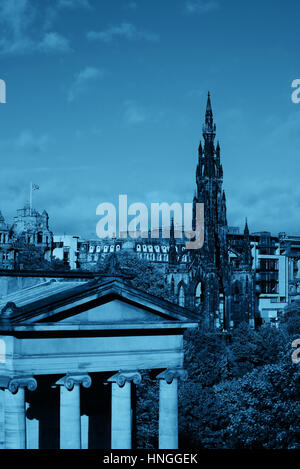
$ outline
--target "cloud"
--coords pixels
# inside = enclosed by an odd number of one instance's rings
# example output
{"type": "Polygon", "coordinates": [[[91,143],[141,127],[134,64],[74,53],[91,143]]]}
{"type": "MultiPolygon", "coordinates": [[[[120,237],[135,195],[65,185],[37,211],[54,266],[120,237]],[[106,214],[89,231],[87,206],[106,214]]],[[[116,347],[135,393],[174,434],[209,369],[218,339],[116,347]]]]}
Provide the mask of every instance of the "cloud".
{"type": "Polygon", "coordinates": [[[214,0],[196,0],[194,1],[187,1],[185,5],[185,11],[190,14],[195,14],[193,13],[201,14],[210,13],[208,12],[214,11],[218,9],[220,5],[218,1],[214,0]]]}
{"type": "Polygon", "coordinates": [[[136,10],[138,6],[136,2],[132,1],[133,2],[129,2],[126,6],[127,9],[132,10],[136,10]]]}
{"type": "Polygon", "coordinates": [[[89,0],[58,0],[57,7],[62,9],[64,8],[68,9],[85,8],[91,8],[91,6],[89,2],[89,0]]]}
{"type": "Polygon", "coordinates": [[[230,191],[227,200],[227,209],[230,226],[234,225],[243,227],[245,220],[247,216],[249,227],[251,232],[265,230],[269,231],[274,235],[278,234],[280,231],[284,231],[295,234],[299,234],[299,228],[298,228],[295,214],[299,213],[300,201],[300,190],[296,182],[296,176],[293,181],[289,180],[273,179],[269,181],[258,176],[247,182],[245,180],[240,190],[230,191]]]}
{"type": "Polygon", "coordinates": [[[72,103],[77,96],[85,91],[91,82],[95,81],[103,77],[104,71],[94,67],[87,66],[76,74],[73,82],[70,88],[68,95],[68,101],[72,103]]]}
{"type": "Polygon", "coordinates": [[[15,148],[19,150],[24,150],[34,152],[44,152],[47,148],[48,144],[52,141],[48,134],[44,134],[39,136],[34,135],[31,130],[26,129],[22,131],[16,138],[13,143],[15,148]]]}
{"type": "Polygon", "coordinates": [[[126,124],[131,125],[136,125],[140,124],[144,122],[149,118],[148,114],[144,108],[133,101],[126,101],[124,104],[124,113],[123,117],[126,124]]]}
{"type": "Polygon", "coordinates": [[[124,22],[119,25],[116,25],[102,31],[89,31],[87,34],[87,38],[92,41],[100,41],[108,43],[109,42],[116,38],[122,38],[130,41],[139,40],[145,40],[151,42],[156,42],[159,40],[159,36],[154,33],[144,31],[140,31],[131,23],[124,22]]]}
{"type": "Polygon", "coordinates": [[[37,46],[37,49],[43,52],[49,53],[54,52],[59,52],[63,53],[68,52],[71,50],[69,42],[69,40],[63,36],[56,32],[51,31],[45,34],[43,38],[37,46]]]}
{"type": "Polygon", "coordinates": [[[55,10],[58,6],[56,2],[54,6],[44,8],[39,6],[30,0],[1,0],[0,5],[0,55],[19,55],[28,54],[36,52],[52,52],[65,53],[70,50],[69,41],[64,36],[53,30],[47,31],[51,26],[56,17],[55,10]]]}

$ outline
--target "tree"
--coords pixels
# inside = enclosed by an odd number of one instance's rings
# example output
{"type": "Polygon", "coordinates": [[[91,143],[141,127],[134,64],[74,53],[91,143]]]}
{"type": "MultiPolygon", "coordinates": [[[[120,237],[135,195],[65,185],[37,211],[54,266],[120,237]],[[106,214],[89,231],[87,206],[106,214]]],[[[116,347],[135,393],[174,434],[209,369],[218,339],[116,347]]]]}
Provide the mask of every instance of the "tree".
{"type": "Polygon", "coordinates": [[[253,371],[240,378],[217,385],[214,389],[220,411],[228,422],[226,428],[220,429],[217,433],[222,435],[222,440],[226,442],[226,448],[266,448],[281,449],[300,448],[300,431],[299,420],[300,416],[299,387],[299,369],[288,356],[283,362],[271,365],[266,365],[253,371]]]}
{"type": "Polygon", "coordinates": [[[252,371],[255,367],[267,364],[276,363],[280,358],[285,349],[284,344],[288,341],[283,331],[269,325],[265,325],[254,331],[247,323],[242,323],[232,331],[231,343],[229,347],[231,367],[233,376],[238,377],[242,376],[246,373],[252,371]]]}
{"type": "Polygon", "coordinates": [[[19,243],[18,246],[18,254],[16,262],[16,268],[24,270],[42,270],[59,271],[63,271],[70,270],[70,267],[61,260],[54,257],[50,261],[46,260],[44,256],[45,254],[43,249],[37,246],[31,244],[19,243]]]}
{"type": "Polygon", "coordinates": [[[127,277],[127,281],[136,288],[161,298],[172,301],[172,297],[170,291],[166,282],[164,272],[161,266],[157,266],[156,264],[137,257],[133,252],[124,250],[119,252],[118,254],[112,253],[101,258],[96,269],[99,273],[103,273],[120,275],[127,277]]]}

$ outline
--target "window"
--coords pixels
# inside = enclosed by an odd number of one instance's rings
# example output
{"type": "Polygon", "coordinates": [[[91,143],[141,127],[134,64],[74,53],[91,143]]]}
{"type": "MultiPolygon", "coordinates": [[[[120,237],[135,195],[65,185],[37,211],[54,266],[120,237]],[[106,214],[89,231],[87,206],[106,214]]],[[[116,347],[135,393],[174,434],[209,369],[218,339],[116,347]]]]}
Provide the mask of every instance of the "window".
{"type": "Polygon", "coordinates": [[[116,251],[119,251],[120,249],[120,245],[116,245],[116,251]]]}
{"type": "Polygon", "coordinates": [[[222,324],[219,324],[224,326],[223,321],[224,323],[224,295],[225,294],[221,293],[219,295],[219,308],[221,323],[222,324]]]}
{"type": "Polygon", "coordinates": [[[185,306],[185,294],[184,287],[181,285],[179,289],[178,300],[179,305],[183,307],[185,306]]]}
{"type": "Polygon", "coordinates": [[[68,249],[64,249],[63,254],[63,260],[66,261],[64,262],[69,261],[69,251],[68,249]]]}
{"type": "Polygon", "coordinates": [[[96,251],[98,254],[101,250],[101,247],[102,246],[98,245],[96,247],[96,251]]]}
{"type": "Polygon", "coordinates": [[[141,252],[141,245],[139,244],[137,244],[136,249],[137,252],[141,252]]]}
{"type": "Polygon", "coordinates": [[[200,281],[197,285],[195,293],[195,305],[196,307],[200,305],[202,300],[202,285],[200,281]]]}
{"type": "Polygon", "coordinates": [[[239,282],[237,281],[236,280],[234,287],[234,302],[238,302],[239,298],[240,290],[239,286],[239,282]]]}

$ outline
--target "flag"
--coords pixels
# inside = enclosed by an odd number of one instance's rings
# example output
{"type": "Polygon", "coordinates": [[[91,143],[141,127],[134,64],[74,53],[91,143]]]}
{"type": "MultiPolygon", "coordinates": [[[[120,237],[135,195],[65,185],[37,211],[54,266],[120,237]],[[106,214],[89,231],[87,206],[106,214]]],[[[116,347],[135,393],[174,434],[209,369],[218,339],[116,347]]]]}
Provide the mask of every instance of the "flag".
{"type": "Polygon", "coordinates": [[[35,184],[32,184],[32,190],[39,190],[40,189],[39,185],[35,184]]]}

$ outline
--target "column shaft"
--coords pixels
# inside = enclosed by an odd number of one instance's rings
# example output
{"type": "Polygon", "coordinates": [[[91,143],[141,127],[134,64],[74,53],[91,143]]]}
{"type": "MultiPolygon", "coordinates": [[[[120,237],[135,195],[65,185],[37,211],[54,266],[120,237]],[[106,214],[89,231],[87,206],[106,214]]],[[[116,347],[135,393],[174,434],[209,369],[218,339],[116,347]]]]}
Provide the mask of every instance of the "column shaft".
{"type": "Polygon", "coordinates": [[[18,393],[12,394],[7,388],[5,391],[5,449],[26,449],[26,438],[25,415],[25,392],[23,387],[20,387],[17,392],[18,393]]]}
{"type": "Polygon", "coordinates": [[[4,402],[5,396],[5,391],[2,389],[0,389],[0,450],[3,449],[5,449],[5,400],[4,402]]]}
{"type": "Polygon", "coordinates": [[[75,384],[72,390],[68,390],[65,386],[60,386],[60,449],[81,449],[81,429],[80,406],[80,384],[75,384]]]}
{"type": "Polygon", "coordinates": [[[177,449],[178,447],[178,381],[176,377],[169,385],[164,379],[160,379],[159,383],[159,449],[177,449]]]}
{"type": "MultiPolygon", "coordinates": [[[[39,420],[36,418],[28,418],[26,413],[26,449],[39,449],[39,420]]],[[[26,403],[26,411],[31,408],[30,407],[29,403],[26,403]]]]}
{"type": "Polygon", "coordinates": [[[122,388],[118,384],[113,382],[112,385],[112,399],[111,432],[111,449],[131,449],[132,441],[132,421],[131,398],[131,382],[126,382],[122,388]]]}

